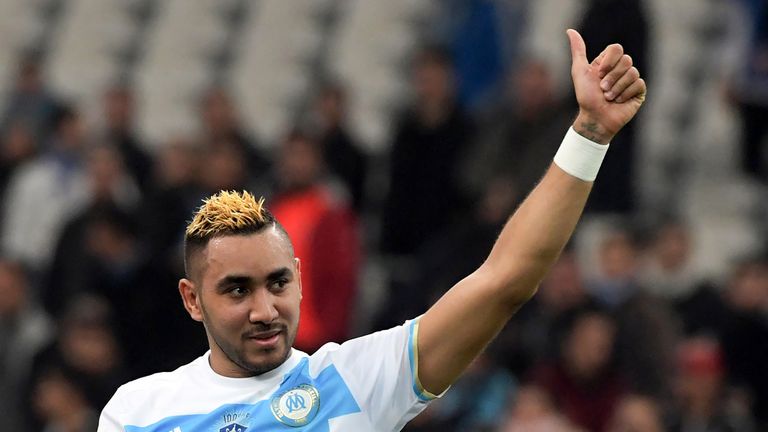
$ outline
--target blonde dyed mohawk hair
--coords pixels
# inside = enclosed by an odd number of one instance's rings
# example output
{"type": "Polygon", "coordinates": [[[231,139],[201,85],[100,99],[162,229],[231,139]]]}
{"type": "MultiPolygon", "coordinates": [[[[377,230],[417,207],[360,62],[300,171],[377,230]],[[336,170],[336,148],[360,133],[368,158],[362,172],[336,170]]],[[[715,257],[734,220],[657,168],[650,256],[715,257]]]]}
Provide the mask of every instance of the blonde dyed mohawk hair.
{"type": "Polygon", "coordinates": [[[193,219],[186,228],[185,237],[189,239],[208,239],[219,235],[254,232],[275,221],[273,216],[264,205],[264,198],[257,199],[250,192],[222,191],[205,200],[195,213],[193,219]]]}
{"type": "Polygon", "coordinates": [[[200,268],[199,261],[195,258],[207,245],[210,240],[216,237],[232,235],[245,235],[257,233],[268,227],[276,227],[286,240],[292,254],[293,248],[289,236],[285,230],[264,205],[264,198],[257,199],[250,192],[222,191],[204,200],[195,213],[192,220],[187,226],[184,239],[184,260],[185,270],[188,277],[199,274],[194,270],[200,268]]]}

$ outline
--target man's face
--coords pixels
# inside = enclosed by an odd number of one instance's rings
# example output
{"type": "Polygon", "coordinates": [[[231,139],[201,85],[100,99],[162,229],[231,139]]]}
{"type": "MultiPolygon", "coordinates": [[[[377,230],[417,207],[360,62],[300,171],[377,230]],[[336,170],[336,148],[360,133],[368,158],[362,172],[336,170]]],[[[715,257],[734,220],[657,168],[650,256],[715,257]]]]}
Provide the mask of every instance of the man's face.
{"type": "Polygon", "coordinates": [[[20,271],[9,264],[4,262],[0,262],[0,317],[13,316],[23,307],[25,299],[25,294],[27,289],[25,281],[20,271]]]}
{"type": "Polygon", "coordinates": [[[299,139],[290,139],[281,145],[277,163],[277,170],[279,177],[280,186],[285,190],[300,190],[308,187],[314,184],[321,175],[323,164],[322,154],[313,142],[301,138],[299,139]]]}
{"type": "Polygon", "coordinates": [[[235,119],[235,109],[229,99],[223,92],[215,91],[207,95],[203,102],[202,113],[202,118],[203,122],[209,130],[214,132],[221,131],[230,127],[233,123],[235,119]]]}
{"type": "Polygon", "coordinates": [[[213,191],[241,188],[247,180],[246,154],[232,142],[227,141],[223,141],[203,153],[205,169],[200,172],[202,185],[208,190],[213,191]]]}
{"type": "Polygon", "coordinates": [[[631,278],[635,273],[637,265],[637,251],[626,233],[610,233],[600,246],[599,255],[601,271],[606,278],[616,280],[631,278]]]}
{"type": "Polygon", "coordinates": [[[77,115],[64,121],[58,132],[60,140],[57,141],[63,150],[72,151],[77,151],[81,149],[85,140],[86,136],[85,128],[82,119],[77,115]]]}
{"type": "Polygon", "coordinates": [[[130,91],[126,89],[111,89],[104,97],[104,114],[109,127],[116,128],[120,128],[129,127],[133,116],[134,102],[130,91]]]}
{"type": "Polygon", "coordinates": [[[571,333],[565,343],[565,356],[569,371],[581,379],[591,379],[601,372],[610,361],[614,342],[615,332],[614,324],[605,316],[591,314],[580,318],[574,323],[571,333]]]}
{"type": "Polygon", "coordinates": [[[452,96],[453,77],[452,72],[447,66],[434,61],[425,60],[416,65],[413,76],[413,85],[417,94],[419,101],[427,103],[444,103],[446,99],[452,96]]]}
{"type": "Polygon", "coordinates": [[[301,296],[298,260],[294,258],[288,240],[274,227],[270,227],[256,234],[227,236],[212,239],[201,254],[198,281],[195,287],[194,308],[187,304],[187,308],[194,319],[203,321],[206,328],[211,349],[211,364],[215,371],[226,376],[237,377],[253,376],[272,370],[284,362],[288,357],[297,332],[301,296]]]}

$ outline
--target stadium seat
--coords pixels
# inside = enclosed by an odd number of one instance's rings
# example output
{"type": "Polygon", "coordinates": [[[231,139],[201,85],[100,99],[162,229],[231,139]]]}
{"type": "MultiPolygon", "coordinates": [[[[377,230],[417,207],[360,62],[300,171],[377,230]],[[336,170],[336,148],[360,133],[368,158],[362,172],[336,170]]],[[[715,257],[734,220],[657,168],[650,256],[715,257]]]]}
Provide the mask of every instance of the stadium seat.
{"type": "Polygon", "coordinates": [[[87,103],[92,102],[105,87],[118,76],[121,69],[120,54],[124,52],[135,35],[136,25],[124,3],[113,0],[71,0],[64,5],[56,34],[52,41],[47,66],[53,88],[64,95],[87,103]]]}
{"type": "Polygon", "coordinates": [[[346,83],[350,91],[350,111],[352,118],[353,132],[372,150],[382,150],[388,141],[393,112],[404,100],[405,91],[403,70],[414,47],[417,36],[414,24],[432,9],[432,2],[414,2],[406,0],[383,2],[371,0],[344,3],[339,15],[337,28],[329,50],[327,69],[346,83]]]}
{"type": "Polygon", "coordinates": [[[217,52],[221,50],[227,39],[226,11],[234,5],[232,1],[221,2],[213,0],[190,2],[183,0],[168,0],[161,4],[146,39],[144,60],[136,70],[136,81],[142,107],[139,123],[140,129],[151,142],[163,142],[169,134],[177,133],[185,127],[195,124],[196,99],[211,82],[213,60],[217,52]]]}
{"type": "Polygon", "coordinates": [[[324,36],[319,18],[330,3],[305,0],[286,2],[278,0],[262,0],[252,6],[246,19],[245,28],[230,75],[231,82],[246,121],[253,126],[259,141],[268,145],[274,143],[290,124],[297,112],[300,98],[306,95],[311,83],[311,66],[316,59],[324,36]]]}

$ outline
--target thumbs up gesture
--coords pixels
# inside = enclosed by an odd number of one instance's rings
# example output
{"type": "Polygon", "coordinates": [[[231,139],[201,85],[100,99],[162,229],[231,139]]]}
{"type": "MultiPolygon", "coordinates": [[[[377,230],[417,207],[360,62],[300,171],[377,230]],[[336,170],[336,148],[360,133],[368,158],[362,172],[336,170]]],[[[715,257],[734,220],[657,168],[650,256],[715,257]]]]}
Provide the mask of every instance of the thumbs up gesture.
{"type": "Polygon", "coordinates": [[[632,64],[631,56],[625,54],[621,45],[617,44],[610,45],[595,59],[590,63],[587,58],[585,42],[577,31],[568,29],[567,33],[570,40],[572,59],[571,73],[578,103],[580,108],[579,115],[573,125],[576,132],[598,143],[608,143],[619,130],[634,117],[645,99],[646,85],[639,72],[632,64]]]}

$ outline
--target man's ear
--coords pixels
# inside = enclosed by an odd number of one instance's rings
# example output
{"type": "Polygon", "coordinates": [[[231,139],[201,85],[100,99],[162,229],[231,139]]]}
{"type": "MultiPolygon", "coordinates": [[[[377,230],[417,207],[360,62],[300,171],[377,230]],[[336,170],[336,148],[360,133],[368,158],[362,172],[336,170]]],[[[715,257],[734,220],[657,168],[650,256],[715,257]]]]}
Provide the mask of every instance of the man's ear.
{"type": "Polygon", "coordinates": [[[298,280],[299,291],[301,296],[302,291],[301,278],[301,263],[300,259],[297,257],[293,259],[295,260],[296,276],[298,280]]]}
{"type": "Polygon", "coordinates": [[[200,304],[200,299],[195,285],[191,280],[184,278],[180,279],[178,288],[183,301],[184,306],[192,319],[199,322],[203,322],[203,316],[200,304]]]}

